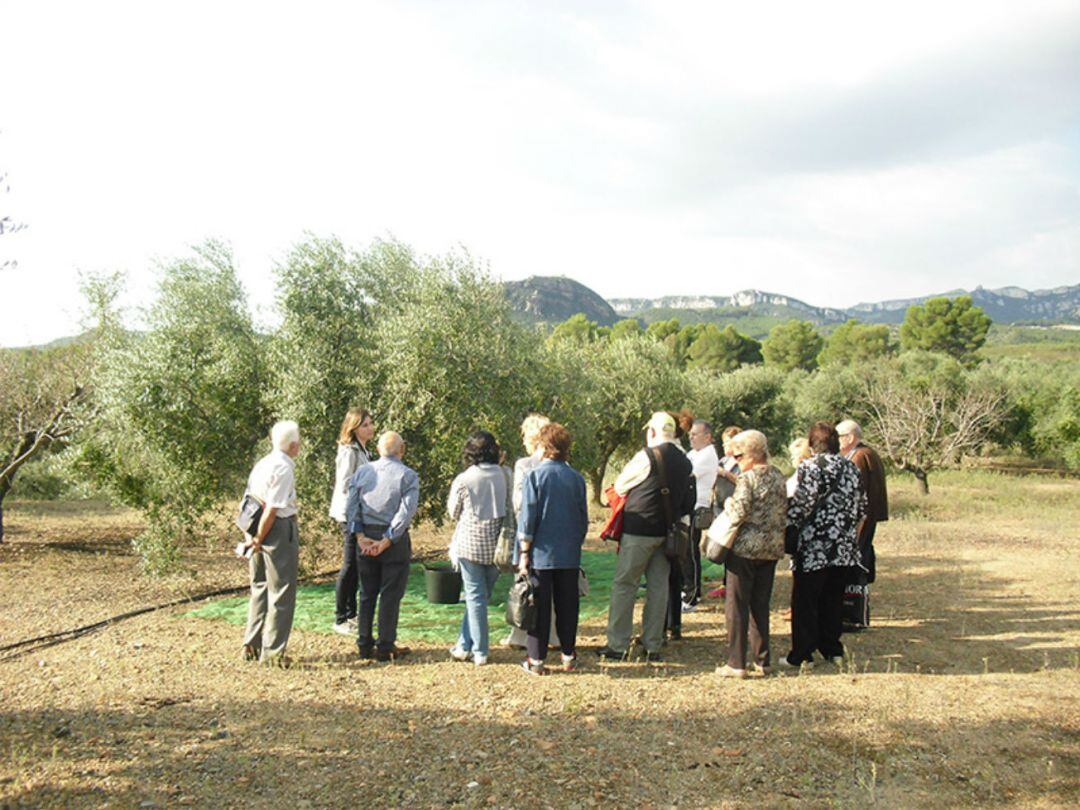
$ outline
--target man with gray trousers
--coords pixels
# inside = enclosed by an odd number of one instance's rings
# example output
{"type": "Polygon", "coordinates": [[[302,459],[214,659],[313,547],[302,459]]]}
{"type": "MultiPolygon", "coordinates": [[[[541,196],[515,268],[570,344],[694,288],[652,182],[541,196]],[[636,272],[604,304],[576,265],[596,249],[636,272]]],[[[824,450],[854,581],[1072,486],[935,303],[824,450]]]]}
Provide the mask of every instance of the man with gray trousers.
{"type": "Polygon", "coordinates": [[[359,556],[358,565],[360,588],[358,603],[358,649],[361,658],[388,661],[408,655],[409,648],[396,646],[396,634],[401,600],[406,590],[411,556],[410,523],[417,510],[419,497],[419,475],[401,462],[406,444],[398,433],[390,431],[380,435],[378,442],[379,460],[359,468],[350,482],[346,513],[349,530],[357,535],[359,556]],[[378,609],[378,640],[373,639],[373,625],[377,603],[378,609]]]}
{"type": "Polygon", "coordinates": [[[263,504],[263,512],[255,535],[248,538],[247,545],[253,549],[249,559],[251,591],[243,648],[244,659],[279,665],[287,664],[284,655],[292,625],[296,598],[298,564],[297,499],[295,485],[294,461],[300,450],[300,437],[297,422],[279,420],[271,430],[272,451],[256,463],[249,476],[247,491],[263,504]]]}
{"type": "Polygon", "coordinates": [[[696,489],[691,462],[675,441],[676,423],[670,412],[653,413],[646,427],[647,447],[639,452],[629,461],[615,481],[614,489],[625,498],[623,529],[611,592],[606,645],[598,650],[598,655],[609,660],[621,660],[627,657],[631,640],[634,604],[641,575],[646,577],[646,598],[643,613],[642,641],[647,661],[659,661],[668,601],[670,564],[664,549],[668,526],[658,464],[663,464],[668,487],[672,519],[676,521],[692,513],[696,500],[696,489]]]}

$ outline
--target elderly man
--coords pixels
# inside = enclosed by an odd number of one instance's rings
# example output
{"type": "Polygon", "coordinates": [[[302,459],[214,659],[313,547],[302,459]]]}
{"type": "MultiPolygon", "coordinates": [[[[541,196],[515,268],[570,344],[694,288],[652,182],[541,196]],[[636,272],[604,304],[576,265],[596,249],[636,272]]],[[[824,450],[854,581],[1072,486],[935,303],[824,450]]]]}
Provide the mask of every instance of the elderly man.
{"type": "Polygon", "coordinates": [[[647,661],[660,661],[668,599],[670,564],[664,552],[665,539],[669,528],[659,465],[663,465],[672,520],[676,521],[692,513],[696,500],[696,491],[691,462],[675,442],[676,425],[673,416],[666,412],[653,413],[647,425],[647,446],[630,460],[615,481],[614,490],[626,497],[622,537],[611,592],[606,645],[598,649],[598,656],[613,660],[624,660],[628,654],[631,638],[634,605],[640,576],[644,573],[646,578],[646,598],[643,615],[642,640],[647,661]]]}
{"type": "Polygon", "coordinates": [[[295,607],[298,567],[297,499],[295,485],[294,461],[300,450],[300,438],[298,424],[292,421],[278,421],[271,430],[272,451],[256,463],[249,476],[247,491],[263,504],[263,513],[254,536],[249,537],[247,544],[253,549],[249,559],[251,587],[247,624],[243,642],[244,659],[285,666],[287,662],[284,655],[291,629],[295,607]]]}
{"type": "Polygon", "coordinates": [[[837,425],[841,454],[856,465],[859,471],[862,487],[868,499],[867,517],[859,537],[859,547],[863,564],[867,569],[869,582],[873,582],[875,577],[876,558],[872,544],[877,523],[888,521],[888,501],[885,470],[878,453],[871,447],[862,441],[862,433],[860,425],[853,420],[844,420],[837,425]]]}
{"type": "Polygon", "coordinates": [[[405,445],[401,435],[391,431],[382,434],[378,441],[379,460],[359,468],[350,482],[346,513],[350,531],[357,535],[359,556],[358,565],[360,592],[358,603],[358,649],[361,658],[388,661],[408,655],[409,648],[396,646],[396,633],[401,600],[406,590],[411,558],[410,524],[418,507],[419,479],[417,473],[402,463],[405,445]],[[377,601],[379,638],[374,641],[372,632],[377,601]]]}
{"type": "Polygon", "coordinates": [[[682,639],[682,614],[694,611],[701,597],[701,556],[700,543],[702,532],[711,525],[713,514],[712,506],[713,488],[719,469],[719,459],[713,441],[713,428],[709,422],[699,419],[693,421],[688,433],[691,448],[685,455],[691,461],[697,496],[695,507],[690,524],[691,555],[684,565],[672,564],[669,579],[669,595],[666,628],[671,640],[682,639]]]}

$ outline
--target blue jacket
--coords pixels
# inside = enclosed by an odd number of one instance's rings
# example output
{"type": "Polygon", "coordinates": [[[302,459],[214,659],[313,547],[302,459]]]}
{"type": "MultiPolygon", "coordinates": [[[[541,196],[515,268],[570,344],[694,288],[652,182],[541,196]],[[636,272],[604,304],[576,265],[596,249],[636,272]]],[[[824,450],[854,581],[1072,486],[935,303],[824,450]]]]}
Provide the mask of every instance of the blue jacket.
{"type": "MultiPolygon", "coordinates": [[[[582,475],[563,461],[545,460],[526,474],[523,484],[522,503],[518,520],[518,540],[531,541],[531,564],[534,569],[564,569],[580,567],[582,546],[589,524],[585,481],[582,475]]],[[[519,560],[519,545],[515,544],[514,563],[519,560]]]]}

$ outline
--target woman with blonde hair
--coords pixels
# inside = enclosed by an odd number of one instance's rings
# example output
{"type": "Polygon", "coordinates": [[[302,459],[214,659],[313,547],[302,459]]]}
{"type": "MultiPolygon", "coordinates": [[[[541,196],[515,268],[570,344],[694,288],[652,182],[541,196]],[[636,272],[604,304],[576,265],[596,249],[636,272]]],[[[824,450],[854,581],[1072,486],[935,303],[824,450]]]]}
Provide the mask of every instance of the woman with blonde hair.
{"type": "MultiPolygon", "coordinates": [[[[523,486],[526,475],[544,460],[544,452],[539,442],[541,430],[551,422],[547,416],[535,412],[527,414],[520,427],[523,445],[527,455],[517,460],[514,466],[512,498],[515,516],[521,511],[523,486]]],[[[503,641],[504,645],[516,649],[525,649],[528,635],[519,628],[513,628],[511,632],[503,641]]],[[[558,646],[558,640],[555,622],[549,622],[550,631],[549,646],[558,646]]]]}
{"type": "Polygon", "coordinates": [[[346,512],[349,483],[358,468],[371,460],[365,444],[374,437],[375,427],[371,413],[362,407],[352,407],[347,412],[342,424],[338,440],[335,464],[335,482],[328,515],[339,524],[343,535],[343,559],[336,583],[336,601],[334,631],[342,635],[355,636],[357,632],[357,590],[359,585],[357,559],[358,551],[355,535],[348,531],[346,512]]]}
{"type": "Polygon", "coordinates": [[[794,471],[792,475],[787,479],[786,488],[787,496],[790,500],[796,492],[798,473],[797,475],[798,468],[802,462],[811,457],[812,453],[807,437],[799,437],[790,443],[789,448],[790,461],[794,471]]]}

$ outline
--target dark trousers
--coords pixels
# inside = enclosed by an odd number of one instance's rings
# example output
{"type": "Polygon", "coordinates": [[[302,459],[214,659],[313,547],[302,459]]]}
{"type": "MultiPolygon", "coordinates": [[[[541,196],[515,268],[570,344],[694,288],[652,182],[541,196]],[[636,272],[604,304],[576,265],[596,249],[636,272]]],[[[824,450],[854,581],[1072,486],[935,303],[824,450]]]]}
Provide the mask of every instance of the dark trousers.
{"type": "MultiPolygon", "coordinates": [[[[543,606],[553,603],[556,629],[562,653],[569,656],[575,654],[580,602],[577,568],[536,570],[532,572],[537,582],[535,596],[537,605],[543,606]]],[[[541,608],[537,613],[536,625],[527,637],[526,647],[529,658],[535,661],[543,661],[547,655],[552,612],[541,608]]]]}
{"type": "Polygon", "coordinates": [[[725,604],[725,611],[728,639],[728,665],[735,669],[746,669],[748,644],[752,649],[752,661],[763,668],[770,665],[769,611],[777,560],[754,560],[731,555],[725,565],[727,594],[725,604]]]}
{"type": "Polygon", "coordinates": [[[358,647],[371,647],[374,641],[372,633],[377,602],[378,608],[378,638],[375,644],[380,650],[389,651],[394,648],[401,600],[405,593],[408,580],[411,555],[411,544],[408,532],[379,556],[358,556],[357,562],[360,591],[358,603],[358,647]]]}
{"type": "Polygon", "coordinates": [[[840,640],[842,628],[842,605],[845,586],[852,574],[849,567],[830,567],[821,570],[806,572],[795,571],[793,575],[792,602],[792,649],[788,656],[789,662],[796,665],[813,659],[814,652],[819,651],[827,658],[843,655],[843,646],[840,640]]]}
{"type": "Polygon", "coordinates": [[[873,544],[874,537],[876,532],[876,521],[867,519],[864,524],[858,538],[858,545],[862,564],[866,571],[866,583],[874,583],[876,576],[876,553],[873,544]]]}
{"type": "Polygon", "coordinates": [[[669,588],[668,608],[665,623],[665,629],[681,631],[682,604],[695,605],[699,602],[702,589],[701,579],[702,573],[700,545],[702,530],[696,527],[696,517],[690,529],[691,551],[689,558],[680,564],[671,563],[668,582],[669,588]]]}
{"type": "Polygon", "coordinates": [[[358,546],[354,534],[348,531],[347,523],[339,523],[343,536],[343,548],[342,565],[337,577],[335,592],[336,596],[335,622],[341,624],[357,616],[358,561],[358,546]]]}

